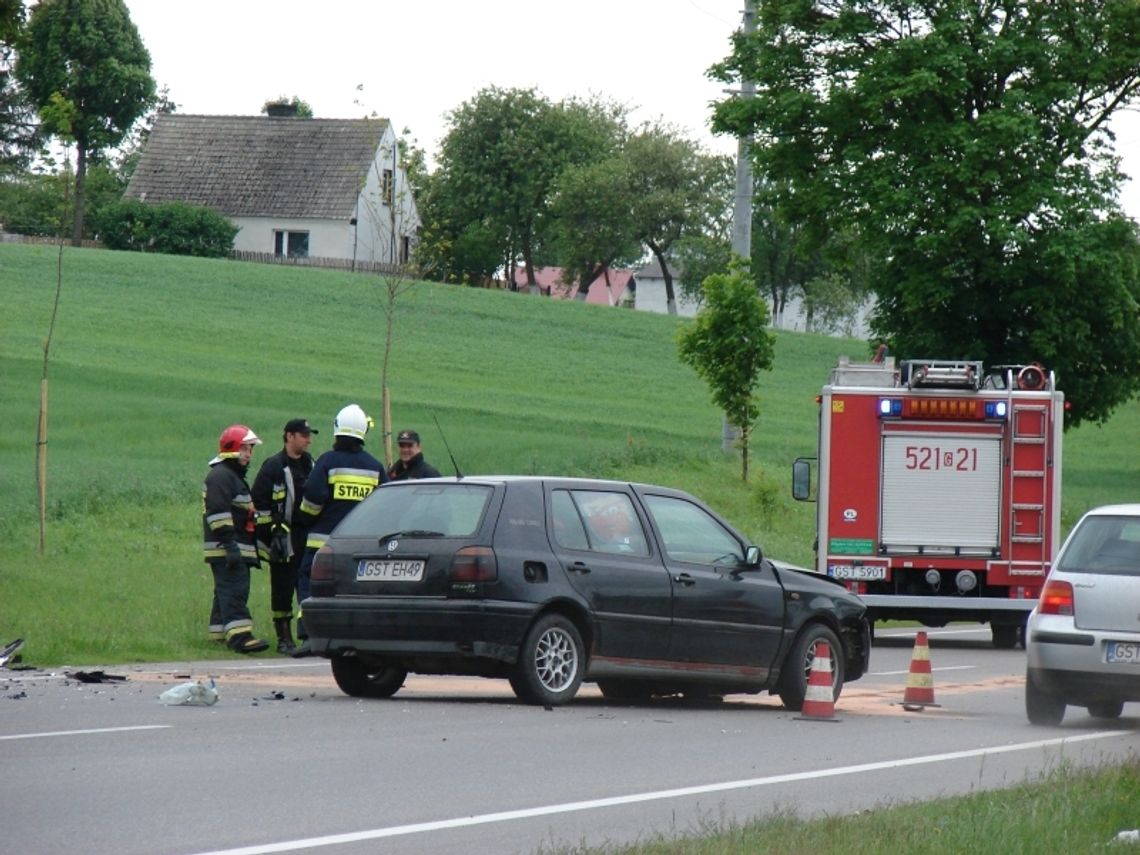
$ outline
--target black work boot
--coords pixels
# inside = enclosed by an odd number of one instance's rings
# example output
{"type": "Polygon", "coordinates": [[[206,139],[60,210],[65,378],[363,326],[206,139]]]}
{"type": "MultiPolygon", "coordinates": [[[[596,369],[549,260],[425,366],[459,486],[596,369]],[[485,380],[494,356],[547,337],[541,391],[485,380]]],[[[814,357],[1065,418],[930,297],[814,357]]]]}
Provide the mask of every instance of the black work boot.
{"type": "Polygon", "coordinates": [[[260,652],[266,650],[269,646],[266,641],[256,638],[249,632],[242,632],[230,637],[227,642],[228,647],[236,652],[248,654],[260,652]]]}
{"type": "Polygon", "coordinates": [[[291,631],[291,618],[274,618],[273,622],[277,637],[277,652],[286,655],[290,655],[295,650],[295,646],[291,631]]]}

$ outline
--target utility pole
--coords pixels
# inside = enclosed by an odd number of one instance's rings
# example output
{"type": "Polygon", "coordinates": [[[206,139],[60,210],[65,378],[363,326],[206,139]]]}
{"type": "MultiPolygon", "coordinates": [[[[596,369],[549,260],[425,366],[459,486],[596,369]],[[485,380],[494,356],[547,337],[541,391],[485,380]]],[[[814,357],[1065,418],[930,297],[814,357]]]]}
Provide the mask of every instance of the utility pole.
{"type": "MultiPolygon", "coordinates": [[[[750,150],[752,142],[752,136],[741,136],[738,141],[732,235],[732,251],[747,262],[751,260],[751,232],[753,185],[750,150]]],[[[722,450],[731,452],[740,436],[740,430],[725,417],[723,421],[722,438],[722,450]]],[[[746,0],[743,12],[742,30],[746,37],[756,31],[755,0],[746,0]]],[[[755,92],[755,83],[742,78],[739,98],[752,98],[755,92]]]]}
{"type": "MultiPolygon", "coordinates": [[[[747,261],[751,256],[751,230],[753,183],[750,153],[752,136],[739,137],[736,170],[735,195],[733,213],[732,244],[733,251],[747,261]]],[[[746,0],[743,13],[742,30],[746,37],[755,32],[756,27],[755,0],[746,0]]],[[[754,96],[755,84],[748,80],[742,80],[739,97],[748,99],[754,96]]]]}

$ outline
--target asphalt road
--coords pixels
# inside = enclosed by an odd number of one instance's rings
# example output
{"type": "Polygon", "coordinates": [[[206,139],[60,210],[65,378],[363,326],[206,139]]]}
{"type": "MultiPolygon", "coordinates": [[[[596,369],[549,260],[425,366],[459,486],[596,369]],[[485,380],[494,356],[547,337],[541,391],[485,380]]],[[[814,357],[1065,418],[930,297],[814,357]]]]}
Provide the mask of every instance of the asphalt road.
{"type": "Polygon", "coordinates": [[[531,853],[700,832],[708,827],[792,808],[804,816],[846,812],[1029,781],[1061,761],[1092,765],[1140,751],[1140,705],[1126,705],[1122,720],[1101,722],[1072,707],[1059,728],[1031,727],[1023,711],[1024,652],[992,650],[987,629],[931,630],[930,656],[936,705],[914,712],[901,707],[913,652],[914,631],[877,636],[870,675],[846,687],[836,708],[837,722],[804,720],[784,710],[775,696],[732,696],[719,705],[665,702],[636,706],[612,705],[588,685],[572,705],[550,710],[518,704],[505,682],[412,676],[393,700],[360,701],[339,693],[323,660],[290,660],[269,655],[243,660],[81,669],[128,679],[86,684],[57,671],[0,671],[0,802],[4,809],[0,850],[15,853],[247,853],[531,853]],[[163,706],[156,696],[186,678],[215,677],[221,700],[211,707],[163,706]]]}

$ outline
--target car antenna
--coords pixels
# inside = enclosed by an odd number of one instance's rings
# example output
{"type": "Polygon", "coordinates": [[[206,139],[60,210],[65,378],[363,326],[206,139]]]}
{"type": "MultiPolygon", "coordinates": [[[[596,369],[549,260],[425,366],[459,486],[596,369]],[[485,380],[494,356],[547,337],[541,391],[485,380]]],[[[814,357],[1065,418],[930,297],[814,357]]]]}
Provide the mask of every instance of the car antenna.
{"type": "Polygon", "coordinates": [[[457,480],[462,480],[463,476],[460,471],[457,463],[448,444],[439,422],[435,415],[431,415],[440,434],[452,464],[455,470],[455,476],[457,480]]]}

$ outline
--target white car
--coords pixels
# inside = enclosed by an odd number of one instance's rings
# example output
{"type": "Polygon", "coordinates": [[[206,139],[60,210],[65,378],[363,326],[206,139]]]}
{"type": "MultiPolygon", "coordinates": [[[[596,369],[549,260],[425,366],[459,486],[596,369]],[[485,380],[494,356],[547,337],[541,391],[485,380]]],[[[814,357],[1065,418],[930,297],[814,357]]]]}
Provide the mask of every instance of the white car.
{"type": "Polygon", "coordinates": [[[1082,517],[1065,541],[1026,628],[1027,670],[1025,697],[1028,720],[1034,725],[1058,725],[1068,705],[1084,706],[1096,718],[1115,719],[1122,714],[1124,702],[1140,701],[1140,504],[1105,506],[1091,510],[1082,517]]]}

